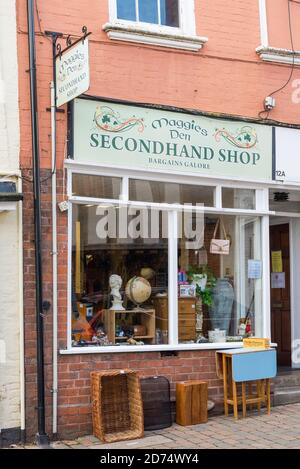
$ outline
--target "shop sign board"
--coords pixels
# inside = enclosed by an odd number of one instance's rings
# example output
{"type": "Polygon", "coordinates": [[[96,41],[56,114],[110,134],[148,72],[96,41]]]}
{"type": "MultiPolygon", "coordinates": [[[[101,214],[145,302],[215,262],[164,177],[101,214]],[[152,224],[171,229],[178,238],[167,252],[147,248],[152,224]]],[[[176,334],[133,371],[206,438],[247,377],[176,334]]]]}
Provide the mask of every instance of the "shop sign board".
{"type": "Polygon", "coordinates": [[[276,130],[276,172],[275,170],[276,180],[291,183],[300,183],[300,130],[296,129],[277,127],[276,130]]]}
{"type": "Polygon", "coordinates": [[[221,120],[203,116],[143,106],[126,105],[120,103],[82,99],[75,99],[74,104],[74,125],[73,130],[74,160],[81,163],[100,164],[146,170],[160,170],[168,172],[180,172],[219,177],[231,177],[249,180],[272,180],[272,127],[240,121],[221,120]]]}
{"type": "Polygon", "coordinates": [[[57,107],[59,107],[74,99],[84,93],[89,89],[90,83],[89,58],[89,48],[88,39],[86,38],[78,42],[72,47],[63,52],[56,57],[56,90],[57,102],[56,100],[57,107]]]}

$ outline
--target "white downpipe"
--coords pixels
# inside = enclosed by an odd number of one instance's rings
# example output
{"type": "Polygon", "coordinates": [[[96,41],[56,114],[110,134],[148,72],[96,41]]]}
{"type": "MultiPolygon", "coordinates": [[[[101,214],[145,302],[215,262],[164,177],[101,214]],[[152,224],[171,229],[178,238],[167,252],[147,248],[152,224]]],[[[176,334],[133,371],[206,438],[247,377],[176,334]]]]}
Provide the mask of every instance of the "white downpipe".
{"type": "Polygon", "coordinates": [[[53,272],[52,279],[52,287],[53,291],[52,300],[53,322],[53,370],[52,401],[53,408],[52,415],[52,431],[54,435],[57,433],[57,409],[58,367],[58,350],[57,335],[58,331],[57,316],[57,251],[57,219],[56,204],[57,200],[56,183],[56,117],[55,94],[54,84],[52,81],[50,85],[51,91],[51,142],[52,164],[52,268],[53,272]]]}
{"type": "MultiPolygon", "coordinates": [[[[23,281],[23,206],[21,200],[18,204],[18,239],[19,249],[18,262],[19,266],[18,270],[19,284],[19,340],[20,352],[19,356],[20,362],[20,418],[21,436],[23,439],[23,434],[25,430],[26,423],[25,418],[25,355],[24,332],[24,307],[23,296],[24,292],[23,281]]],[[[19,176],[18,181],[18,192],[22,194],[22,180],[19,176]]]]}

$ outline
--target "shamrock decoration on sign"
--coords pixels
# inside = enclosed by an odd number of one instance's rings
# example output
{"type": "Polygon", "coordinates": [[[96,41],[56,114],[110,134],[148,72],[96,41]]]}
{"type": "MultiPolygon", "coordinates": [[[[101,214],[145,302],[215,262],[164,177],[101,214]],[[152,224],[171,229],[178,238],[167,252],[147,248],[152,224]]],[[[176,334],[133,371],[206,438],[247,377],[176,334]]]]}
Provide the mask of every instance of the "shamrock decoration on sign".
{"type": "Polygon", "coordinates": [[[127,131],[137,126],[139,132],[143,132],[145,127],[143,119],[139,119],[134,116],[128,119],[121,119],[119,113],[115,111],[111,108],[107,106],[99,106],[96,111],[94,117],[94,121],[96,125],[99,129],[104,130],[110,132],[122,132],[127,131]]]}
{"type": "Polygon", "coordinates": [[[236,135],[234,135],[227,131],[225,128],[221,129],[216,129],[215,138],[218,143],[222,137],[229,143],[235,146],[235,147],[247,149],[254,147],[258,143],[258,139],[256,131],[252,127],[248,126],[244,126],[238,131],[236,135]]]}

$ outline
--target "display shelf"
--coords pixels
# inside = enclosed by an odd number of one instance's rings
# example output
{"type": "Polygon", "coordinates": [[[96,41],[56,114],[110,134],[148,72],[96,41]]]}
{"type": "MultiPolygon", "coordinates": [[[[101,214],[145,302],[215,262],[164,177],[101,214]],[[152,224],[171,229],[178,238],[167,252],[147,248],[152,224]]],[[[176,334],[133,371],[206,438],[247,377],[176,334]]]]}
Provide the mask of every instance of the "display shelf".
{"type": "Polygon", "coordinates": [[[129,339],[129,337],[120,337],[116,336],[116,328],[118,321],[122,320],[126,324],[132,326],[136,324],[133,324],[134,318],[139,322],[135,325],[141,325],[145,326],[147,333],[146,335],[134,335],[133,338],[137,340],[141,340],[146,341],[147,345],[155,344],[155,309],[146,309],[126,310],[122,311],[118,310],[110,310],[108,309],[104,311],[104,326],[110,343],[114,344],[118,341],[125,341],[129,339]]]}

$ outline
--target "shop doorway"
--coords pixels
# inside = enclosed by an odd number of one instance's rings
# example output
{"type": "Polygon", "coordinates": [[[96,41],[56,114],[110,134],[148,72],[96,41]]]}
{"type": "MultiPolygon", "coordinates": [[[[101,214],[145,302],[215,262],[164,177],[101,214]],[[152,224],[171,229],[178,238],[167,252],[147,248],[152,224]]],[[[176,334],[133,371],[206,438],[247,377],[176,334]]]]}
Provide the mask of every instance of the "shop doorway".
{"type": "Polygon", "coordinates": [[[278,366],[291,366],[291,297],[290,252],[290,227],[289,223],[270,226],[270,248],[271,278],[271,334],[272,342],[277,343],[277,353],[278,366]]]}

